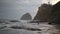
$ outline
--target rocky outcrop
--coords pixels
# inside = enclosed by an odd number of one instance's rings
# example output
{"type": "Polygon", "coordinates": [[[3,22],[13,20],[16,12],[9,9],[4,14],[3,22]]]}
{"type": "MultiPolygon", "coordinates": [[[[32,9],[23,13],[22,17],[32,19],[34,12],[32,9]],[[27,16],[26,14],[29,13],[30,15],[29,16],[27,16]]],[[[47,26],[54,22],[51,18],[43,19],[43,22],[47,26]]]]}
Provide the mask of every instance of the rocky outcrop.
{"type": "Polygon", "coordinates": [[[53,4],[52,10],[49,21],[49,24],[53,23],[54,24],[60,24],[60,0],[59,2],[54,5],[53,4]]]}
{"type": "Polygon", "coordinates": [[[32,16],[28,13],[24,14],[21,18],[21,20],[32,20],[32,16]]]}
{"type": "Polygon", "coordinates": [[[48,21],[49,15],[51,11],[52,5],[48,4],[43,4],[43,6],[42,4],[40,8],[39,6],[39,9],[36,16],[35,16],[34,20],[46,21],[48,21]]]}
{"type": "Polygon", "coordinates": [[[38,9],[38,11],[32,22],[37,22],[38,21],[39,22],[47,22],[48,20],[50,12],[51,14],[52,5],[50,4],[42,4],[38,9]],[[36,20],[37,20],[37,21],[33,21],[36,20]]]}

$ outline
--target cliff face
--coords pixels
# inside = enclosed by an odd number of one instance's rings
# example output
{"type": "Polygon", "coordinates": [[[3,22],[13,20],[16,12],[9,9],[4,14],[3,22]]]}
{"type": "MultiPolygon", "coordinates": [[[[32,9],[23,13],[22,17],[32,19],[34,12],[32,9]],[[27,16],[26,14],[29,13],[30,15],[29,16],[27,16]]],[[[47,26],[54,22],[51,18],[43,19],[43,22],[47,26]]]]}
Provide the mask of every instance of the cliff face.
{"type": "Polygon", "coordinates": [[[38,8],[38,11],[34,19],[32,20],[39,20],[43,22],[49,21],[48,20],[50,12],[51,14],[52,5],[48,4],[42,4],[41,7],[38,8]]]}
{"type": "Polygon", "coordinates": [[[21,20],[32,20],[32,16],[28,13],[24,14],[21,18],[21,20]]]}
{"type": "Polygon", "coordinates": [[[49,23],[60,24],[60,0],[59,2],[54,5],[53,4],[52,10],[49,21],[49,23]]]}

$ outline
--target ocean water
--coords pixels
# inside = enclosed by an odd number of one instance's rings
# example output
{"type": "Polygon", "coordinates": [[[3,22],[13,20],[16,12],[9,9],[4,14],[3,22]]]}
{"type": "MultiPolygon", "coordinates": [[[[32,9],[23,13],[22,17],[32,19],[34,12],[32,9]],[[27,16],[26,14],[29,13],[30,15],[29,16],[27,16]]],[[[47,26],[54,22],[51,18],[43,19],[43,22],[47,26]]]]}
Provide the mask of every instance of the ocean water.
{"type": "MultiPolygon", "coordinates": [[[[19,20],[18,22],[11,22],[10,20],[2,20],[3,21],[2,23],[0,22],[0,34],[60,34],[60,26],[59,25],[49,25],[49,24],[47,24],[47,22],[45,22],[44,23],[43,22],[38,24],[38,23],[29,23],[29,22],[27,23],[26,19],[25,21],[19,20]]],[[[0,20],[1,21],[1,20],[0,20]]]]}

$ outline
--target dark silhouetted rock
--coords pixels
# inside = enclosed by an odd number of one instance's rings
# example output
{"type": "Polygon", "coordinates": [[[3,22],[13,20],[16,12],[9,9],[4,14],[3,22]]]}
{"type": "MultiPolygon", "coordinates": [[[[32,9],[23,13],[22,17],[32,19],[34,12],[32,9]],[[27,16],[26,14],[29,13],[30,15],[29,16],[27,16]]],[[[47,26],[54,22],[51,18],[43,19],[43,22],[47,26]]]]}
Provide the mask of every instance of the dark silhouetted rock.
{"type": "MultiPolygon", "coordinates": [[[[34,22],[34,20],[36,20],[39,22],[47,22],[49,17],[50,12],[51,14],[52,5],[50,4],[42,4],[38,9],[38,11],[32,22],[34,22]]],[[[35,22],[36,22],[37,21],[35,21],[35,22]]]]}
{"type": "Polygon", "coordinates": [[[53,4],[52,10],[49,21],[50,25],[51,23],[56,24],[60,24],[60,0],[59,2],[54,5],[53,4]]]}
{"type": "Polygon", "coordinates": [[[52,5],[48,4],[44,4],[42,5],[40,6],[42,7],[39,7],[37,14],[34,19],[35,20],[46,21],[48,21],[49,15],[51,11],[52,5]]]}
{"type": "Polygon", "coordinates": [[[21,20],[32,20],[32,16],[28,13],[24,14],[21,18],[21,20]]]}

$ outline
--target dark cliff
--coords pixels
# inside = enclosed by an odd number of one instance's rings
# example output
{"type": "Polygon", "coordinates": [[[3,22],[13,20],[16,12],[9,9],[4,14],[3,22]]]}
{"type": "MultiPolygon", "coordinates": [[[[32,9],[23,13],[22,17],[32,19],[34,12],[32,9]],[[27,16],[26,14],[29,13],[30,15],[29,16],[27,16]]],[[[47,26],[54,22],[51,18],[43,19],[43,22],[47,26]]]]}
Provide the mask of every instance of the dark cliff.
{"type": "Polygon", "coordinates": [[[52,5],[51,4],[43,4],[38,9],[36,16],[34,17],[33,21],[31,21],[31,24],[32,22],[36,22],[37,23],[37,22],[48,22],[49,19],[49,15],[50,15],[52,9],[52,5]],[[35,20],[35,21],[34,21],[35,20]]]}
{"type": "Polygon", "coordinates": [[[49,15],[51,13],[52,5],[48,4],[42,4],[41,7],[38,8],[38,11],[34,19],[32,20],[36,20],[45,21],[43,22],[48,21],[49,15]]]}
{"type": "Polygon", "coordinates": [[[54,5],[53,4],[52,10],[49,21],[50,25],[52,23],[56,24],[60,24],[60,0],[59,2],[54,5]]]}

